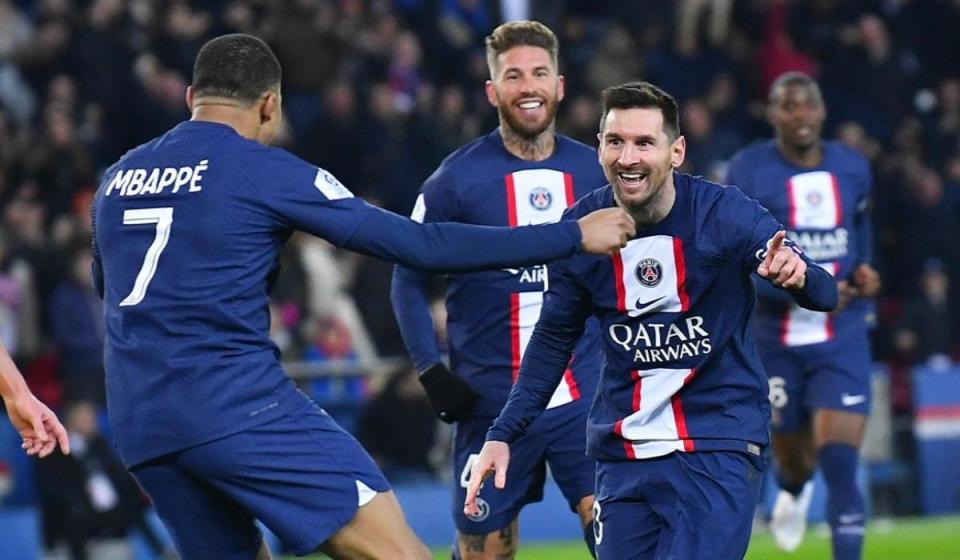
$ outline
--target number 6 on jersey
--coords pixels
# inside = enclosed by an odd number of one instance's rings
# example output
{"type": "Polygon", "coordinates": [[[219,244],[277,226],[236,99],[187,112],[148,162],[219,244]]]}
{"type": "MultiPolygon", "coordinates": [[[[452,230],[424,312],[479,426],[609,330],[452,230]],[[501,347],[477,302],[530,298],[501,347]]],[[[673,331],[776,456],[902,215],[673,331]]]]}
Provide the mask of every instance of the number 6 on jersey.
{"type": "Polygon", "coordinates": [[[159,208],[129,209],[124,211],[123,224],[128,225],[156,224],[156,232],[155,237],[148,249],[132,290],[118,305],[122,306],[135,306],[144,299],[147,288],[155,273],[160,255],[168,243],[172,223],[173,207],[161,207],[159,208]]]}

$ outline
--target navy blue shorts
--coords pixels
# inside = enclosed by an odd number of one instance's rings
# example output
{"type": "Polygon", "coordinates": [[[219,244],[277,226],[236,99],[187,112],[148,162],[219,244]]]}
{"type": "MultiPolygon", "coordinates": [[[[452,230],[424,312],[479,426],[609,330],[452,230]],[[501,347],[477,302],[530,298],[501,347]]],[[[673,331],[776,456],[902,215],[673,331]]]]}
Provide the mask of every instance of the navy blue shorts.
{"type": "Polygon", "coordinates": [[[485,441],[486,433],[494,419],[487,417],[457,423],[454,448],[454,480],[453,513],[456,527],[463,534],[487,534],[501,529],[509,525],[525,505],[542,500],[547,466],[573,511],[583,497],[594,495],[595,461],[585,455],[586,439],[586,417],[590,404],[587,399],[582,398],[572,403],[548,410],[532,423],[524,436],[512,445],[506,487],[502,490],[496,489],[491,481],[485,483],[478,497],[480,512],[477,516],[467,516],[462,512],[470,470],[485,441]]]}
{"type": "Polygon", "coordinates": [[[389,484],[373,461],[354,438],[343,430],[321,409],[311,402],[296,412],[248,430],[156,459],[133,468],[131,472],[150,496],[162,521],[169,530],[183,560],[250,560],[256,556],[262,538],[253,521],[259,520],[300,556],[315,550],[354,517],[362,497],[390,490],[389,484]]]}
{"type": "Polygon", "coordinates": [[[637,560],[641,559],[714,560],[742,559],[748,547],[755,510],[759,499],[765,465],[765,458],[732,451],[676,453],[661,457],[632,461],[598,462],[596,501],[594,507],[594,533],[599,560],[637,560]]]}
{"type": "Polygon", "coordinates": [[[868,340],[865,334],[859,337],[801,346],[787,347],[777,344],[758,344],[759,353],[770,384],[770,397],[772,412],[772,424],[774,432],[789,433],[803,429],[810,421],[810,412],[817,409],[829,409],[868,415],[871,399],[871,376],[872,366],[868,340]]]}

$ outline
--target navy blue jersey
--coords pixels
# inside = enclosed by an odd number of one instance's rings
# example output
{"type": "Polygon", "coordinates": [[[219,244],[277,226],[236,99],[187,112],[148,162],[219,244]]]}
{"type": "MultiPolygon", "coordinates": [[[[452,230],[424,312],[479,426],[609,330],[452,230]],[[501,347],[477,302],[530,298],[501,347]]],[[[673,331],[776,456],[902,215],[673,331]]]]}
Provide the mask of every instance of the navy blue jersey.
{"type": "Polygon", "coordinates": [[[268,293],[281,246],[295,229],[318,235],[340,246],[426,269],[459,270],[536,263],[576,253],[580,243],[579,227],[573,222],[530,228],[478,228],[455,224],[422,225],[378,209],[356,198],[330,174],[287,153],[243,138],[230,127],[216,123],[189,121],[129,152],[106,172],[94,200],[94,277],[105,303],[106,332],[105,359],[110,420],[123,459],[129,465],[253,427],[303,406],[304,399],[281,369],[276,346],[269,339],[268,293]]]}
{"type": "MultiPolygon", "coordinates": [[[[783,157],[773,140],[743,149],[733,157],[728,173],[727,182],[740,188],[748,195],[756,199],[787,227],[788,236],[813,260],[839,279],[848,279],[859,264],[870,263],[871,225],[868,213],[871,179],[869,164],[859,153],[843,144],[823,141],[823,163],[818,167],[804,168],[793,165],[783,157]]],[[[867,328],[866,317],[872,306],[868,300],[857,298],[839,312],[830,314],[801,309],[777,290],[761,288],[757,316],[757,334],[759,342],[796,346],[825,342],[838,338],[845,340],[861,340],[867,328]]]]}
{"type": "MultiPolygon", "coordinates": [[[[514,156],[505,147],[497,129],[452,152],[424,184],[413,215],[415,220],[426,222],[449,222],[513,227],[559,221],[564,211],[577,200],[605,183],[595,149],[558,134],[554,153],[543,161],[526,161],[514,156]]],[[[518,372],[522,356],[540,313],[547,276],[546,265],[450,275],[447,284],[446,304],[448,315],[447,329],[451,370],[466,380],[481,397],[473,412],[479,416],[496,416],[500,412],[518,372]]],[[[440,355],[430,324],[422,294],[423,279],[399,267],[394,279],[393,302],[408,349],[420,371],[440,361],[440,355]]],[[[600,364],[598,333],[596,324],[590,326],[575,350],[572,361],[547,408],[551,408],[593,395],[600,364]]]]}
{"type": "MultiPolygon", "coordinates": [[[[761,206],[735,188],[723,187],[689,175],[674,173],[676,201],[664,220],[638,232],[625,248],[611,257],[571,257],[552,266],[541,318],[535,329],[516,384],[505,409],[488,434],[488,439],[513,442],[542,408],[550,382],[556,378],[588,315],[599,319],[605,360],[598,392],[588,419],[588,453],[599,460],[617,460],[655,457],[677,451],[730,450],[758,453],[768,442],[770,408],[767,397],[767,380],[748,327],[756,295],[751,273],[764,257],[767,243],[781,227],[761,206]]],[[[836,305],[837,287],[826,271],[811,264],[804,290],[790,293],[805,306],[827,310],[836,305]]],[[[614,205],[613,190],[608,186],[584,198],[568,211],[573,217],[614,205]]]]}

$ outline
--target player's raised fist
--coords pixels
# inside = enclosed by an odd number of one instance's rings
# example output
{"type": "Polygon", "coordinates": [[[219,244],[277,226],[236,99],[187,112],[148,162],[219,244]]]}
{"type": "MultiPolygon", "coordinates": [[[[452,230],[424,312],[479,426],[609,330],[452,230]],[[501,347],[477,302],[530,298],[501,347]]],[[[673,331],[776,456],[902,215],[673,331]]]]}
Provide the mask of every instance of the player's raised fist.
{"type": "Polygon", "coordinates": [[[609,208],[594,211],[578,220],[582,235],[582,247],[584,252],[596,254],[612,254],[624,247],[636,232],[636,226],[634,220],[627,212],[620,208],[609,208]]]}

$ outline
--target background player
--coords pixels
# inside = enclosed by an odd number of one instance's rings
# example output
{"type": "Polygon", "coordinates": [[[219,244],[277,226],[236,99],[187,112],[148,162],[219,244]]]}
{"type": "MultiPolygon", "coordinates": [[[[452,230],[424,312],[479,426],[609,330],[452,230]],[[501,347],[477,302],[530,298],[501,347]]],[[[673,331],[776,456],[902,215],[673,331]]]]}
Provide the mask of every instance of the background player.
{"type": "MultiPolygon", "coordinates": [[[[459,505],[464,501],[469,471],[494,417],[502,410],[540,309],[546,284],[545,265],[448,276],[447,299],[451,372],[441,361],[426,295],[428,276],[402,266],[396,268],[391,296],[403,336],[436,412],[443,421],[457,422],[454,450],[454,517],[458,532],[458,553],[462,559],[513,558],[518,546],[518,514],[526,504],[541,500],[547,464],[573,510],[579,514],[591,553],[593,549],[591,524],[595,463],[585,455],[585,421],[600,366],[597,328],[594,322],[574,351],[574,358],[544,413],[514,450],[511,484],[502,492],[483,491],[481,514],[466,516],[459,505]]],[[[573,202],[605,183],[593,149],[554,132],[557,108],[564,95],[564,80],[558,72],[558,43],[553,31],[536,21],[514,21],[497,27],[485,41],[490,77],[486,84],[487,99],[498,110],[500,127],[453,152],[424,184],[413,218],[425,222],[450,222],[516,226],[556,221],[573,202]]]]}
{"type": "Polygon", "coordinates": [[[518,379],[502,414],[496,419],[472,473],[465,511],[477,511],[475,498],[482,478],[495,471],[497,488],[504,485],[512,445],[545,406],[590,315],[600,319],[605,361],[598,393],[588,421],[589,453],[598,460],[594,527],[599,558],[741,558],[746,551],[764,468],[763,453],[768,440],[769,410],[766,379],[747,327],[755,297],[751,271],[755,271],[806,307],[829,311],[837,304],[836,285],[826,271],[810,263],[793,248],[771,215],[741,192],[673,171],[683,163],[687,146],[679,131],[678,108],[675,99],[649,83],[632,83],[605,90],[599,158],[610,185],[587,196],[567,212],[572,218],[594,209],[619,206],[628,210],[637,222],[637,236],[613,257],[571,258],[551,266],[549,288],[518,379]]]}
{"type": "Polygon", "coordinates": [[[828,314],[798,308],[777,291],[761,285],[754,330],[763,363],[769,377],[774,429],[773,444],[780,491],[774,508],[771,529],[776,543],[785,550],[795,550],[803,537],[812,490],[811,478],[816,464],[821,467],[828,489],[828,520],[832,530],[834,559],[860,558],[865,520],[864,502],[856,482],[858,449],[862,441],[871,397],[871,362],[866,321],[871,299],[880,290],[879,274],[870,266],[872,230],[867,211],[871,184],[870,164],[850,147],[820,139],[826,112],[818,85],[807,75],[793,71],[781,76],[770,86],[768,115],[777,138],[743,150],[733,158],[727,179],[772,212],[788,229],[788,234],[809,256],[839,279],[840,304],[835,312],[828,314]]]}
{"type": "Polygon", "coordinates": [[[33,395],[15,364],[4,348],[0,348],[0,392],[6,412],[13,426],[21,436],[23,442],[21,447],[30,455],[44,458],[51,454],[58,445],[64,454],[70,453],[68,436],[65,429],[53,412],[33,395]]]}
{"type": "Polygon", "coordinates": [[[579,249],[610,251],[622,245],[633,224],[628,215],[599,214],[584,221],[515,229],[443,224],[422,225],[373,207],[357,199],[330,174],[279,149],[265,147],[281,122],[280,64],[263,41],[239,33],[215,38],[199,50],[187,99],[193,119],[131,151],[107,171],[94,199],[94,277],[105,300],[106,333],[105,356],[110,422],[123,460],[152,499],[184,560],[269,558],[253,519],[260,519],[299,555],[320,547],[336,558],[427,558],[430,554],[411,532],[385,479],[359,444],[302,394],[280,368],[277,347],[269,339],[268,295],[282,244],[296,228],[321,236],[337,245],[422,268],[461,269],[529,265],[575,253],[579,249]]]}

